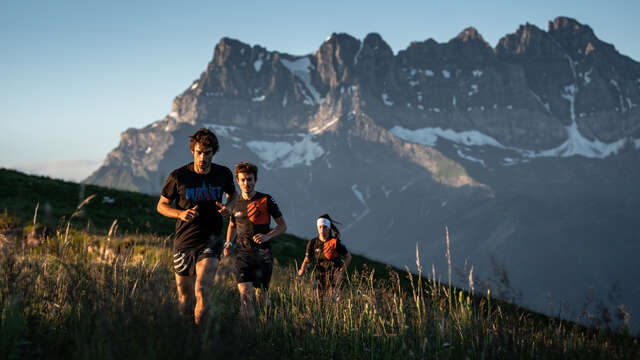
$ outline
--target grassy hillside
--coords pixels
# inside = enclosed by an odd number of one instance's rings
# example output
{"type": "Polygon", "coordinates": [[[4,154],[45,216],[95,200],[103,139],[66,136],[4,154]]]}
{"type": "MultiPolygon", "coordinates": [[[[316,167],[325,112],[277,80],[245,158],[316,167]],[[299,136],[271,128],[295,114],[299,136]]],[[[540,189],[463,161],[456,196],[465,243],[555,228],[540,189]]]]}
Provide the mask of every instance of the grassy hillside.
{"type": "MultiPolygon", "coordinates": [[[[8,185],[0,187],[0,212],[4,213],[4,220],[0,220],[0,230],[4,227],[20,228],[22,234],[26,236],[31,230],[36,207],[38,206],[36,223],[38,232],[52,235],[65,230],[65,225],[80,203],[88,197],[94,195],[71,221],[75,228],[85,230],[93,234],[107,234],[114,220],[118,220],[117,225],[118,233],[129,236],[136,234],[153,234],[159,236],[170,236],[174,230],[175,221],[159,215],[155,209],[158,198],[141,193],[116,190],[93,185],[87,185],[63,181],[40,176],[33,176],[12,170],[0,169],[0,183],[8,185]]],[[[287,264],[301,263],[305,251],[306,240],[285,233],[274,245],[273,249],[280,263],[287,264]]],[[[359,268],[365,265],[381,277],[386,276],[388,266],[382,263],[369,260],[354,253],[352,264],[359,268]]]]}
{"type": "Polygon", "coordinates": [[[0,170],[0,225],[0,358],[145,359],[221,357],[326,359],[331,358],[441,358],[446,359],[475,358],[597,358],[630,359],[640,357],[638,338],[601,329],[588,328],[542,316],[495,300],[485,294],[471,294],[356,256],[338,301],[319,302],[310,286],[309,276],[297,277],[293,264],[303,258],[305,240],[287,234],[277,238],[273,247],[276,263],[269,297],[270,305],[258,310],[258,325],[252,332],[238,326],[238,297],[233,274],[233,257],[222,259],[206,323],[197,329],[177,316],[175,286],[170,266],[171,230],[174,222],[155,214],[155,197],[88,186],[80,197],[80,185],[0,170]],[[31,232],[35,205],[39,201],[40,207],[35,233],[31,232]],[[115,218],[122,227],[115,235],[107,233],[115,218]],[[94,194],[94,198],[77,210],[80,200],[94,194]],[[50,204],[49,215],[41,214],[43,204],[50,204]],[[44,231],[46,220],[54,231],[44,231]],[[67,224],[74,213],[69,232],[67,224]],[[105,196],[115,200],[103,202],[105,196]]]}
{"type": "Polygon", "coordinates": [[[130,233],[140,232],[167,235],[173,231],[175,222],[158,215],[155,210],[158,199],[151,196],[139,193],[115,190],[97,186],[80,184],[52,179],[45,177],[27,175],[13,170],[0,169],[0,210],[20,219],[25,224],[33,220],[35,210],[38,203],[38,216],[40,225],[48,227],[50,231],[66,221],[74,212],[78,204],[87,197],[95,195],[78,216],[74,218],[73,224],[79,227],[86,228],[88,223],[91,232],[99,232],[106,233],[114,220],[118,218],[118,224],[120,231],[130,233]]]}

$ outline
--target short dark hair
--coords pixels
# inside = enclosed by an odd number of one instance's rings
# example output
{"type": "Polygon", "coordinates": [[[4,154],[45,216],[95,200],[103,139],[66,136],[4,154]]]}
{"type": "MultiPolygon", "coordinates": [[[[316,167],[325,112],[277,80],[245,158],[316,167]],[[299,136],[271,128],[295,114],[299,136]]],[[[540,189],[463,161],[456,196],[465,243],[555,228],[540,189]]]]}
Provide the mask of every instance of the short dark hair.
{"type": "Polygon", "coordinates": [[[257,180],[258,176],[258,167],[255,165],[251,163],[245,162],[240,162],[235,165],[235,171],[236,179],[240,173],[253,174],[254,174],[255,180],[257,180]]]}
{"type": "Polygon", "coordinates": [[[218,152],[219,148],[219,143],[217,138],[215,134],[210,130],[206,128],[201,128],[193,134],[190,138],[190,149],[192,152],[195,148],[195,144],[199,144],[206,147],[211,147],[214,155],[218,152]]]}

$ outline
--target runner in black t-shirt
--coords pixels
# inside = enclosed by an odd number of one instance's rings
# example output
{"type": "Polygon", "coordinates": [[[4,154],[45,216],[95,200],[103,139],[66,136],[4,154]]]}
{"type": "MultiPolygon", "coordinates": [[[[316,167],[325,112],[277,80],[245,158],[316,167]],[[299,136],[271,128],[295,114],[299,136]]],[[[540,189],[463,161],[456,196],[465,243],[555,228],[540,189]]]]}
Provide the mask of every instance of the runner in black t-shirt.
{"type": "Polygon", "coordinates": [[[306,249],[305,257],[298,272],[301,277],[313,258],[316,263],[314,271],[315,277],[314,286],[320,299],[323,300],[326,294],[331,294],[337,296],[334,291],[338,289],[341,283],[343,275],[351,260],[351,254],[341,242],[339,238],[339,231],[328,214],[323,214],[317,220],[316,224],[317,226],[318,236],[308,242],[306,249]]]}
{"type": "Polygon", "coordinates": [[[233,208],[228,227],[224,255],[228,255],[232,240],[237,232],[238,253],[236,263],[236,268],[238,275],[238,287],[241,299],[241,314],[250,326],[254,325],[254,310],[252,296],[255,288],[255,296],[258,301],[263,302],[269,286],[273,265],[273,259],[271,251],[271,238],[281,234],[286,230],[286,223],[277,205],[270,195],[254,191],[258,170],[255,165],[248,163],[240,163],[235,166],[236,179],[241,191],[241,195],[233,208]],[[271,218],[275,219],[276,225],[275,229],[270,229],[271,218]]]}
{"type": "Polygon", "coordinates": [[[190,137],[190,149],[195,161],[177,169],[170,174],[163,188],[156,210],[164,216],[177,219],[173,249],[174,253],[173,262],[179,302],[179,312],[186,317],[188,313],[187,308],[195,297],[194,321],[199,325],[207,308],[208,291],[214,280],[222,245],[222,216],[228,216],[237,198],[232,174],[229,168],[211,163],[212,158],[218,150],[219,146],[217,138],[210,130],[203,128],[190,137]],[[222,205],[223,192],[227,197],[226,205],[222,205]],[[171,207],[174,200],[176,207],[171,207]]]}

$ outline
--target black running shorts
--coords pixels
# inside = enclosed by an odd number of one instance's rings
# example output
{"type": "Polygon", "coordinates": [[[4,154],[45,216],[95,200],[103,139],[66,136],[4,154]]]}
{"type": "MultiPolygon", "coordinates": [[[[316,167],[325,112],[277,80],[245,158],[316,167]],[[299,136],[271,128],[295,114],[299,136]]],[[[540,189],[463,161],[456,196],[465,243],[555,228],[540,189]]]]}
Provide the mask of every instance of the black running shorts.
{"type": "Polygon", "coordinates": [[[342,284],[337,284],[338,275],[341,269],[332,267],[326,270],[321,269],[320,267],[316,267],[314,274],[314,288],[321,290],[331,289],[342,284]]]}
{"type": "Polygon", "coordinates": [[[193,249],[182,249],[175,252],[173,258],[174,272],[180,276],[193,276],[195,273],[195,264],[205,258],[214,258],[219,259],[221,254],[222,246],[221,236],[213,236],[210,242],[201,247],[193,249]]]}
{"type": "Polygon", "coordinates": [[[268,289],[272,273],[273,265],[273,257],[270,249],[255,249],[248,252],[239,252],[236,261],[236,269],[238,277],[238,283],[242,283],[251,282],[255,288],[268,289]]]}

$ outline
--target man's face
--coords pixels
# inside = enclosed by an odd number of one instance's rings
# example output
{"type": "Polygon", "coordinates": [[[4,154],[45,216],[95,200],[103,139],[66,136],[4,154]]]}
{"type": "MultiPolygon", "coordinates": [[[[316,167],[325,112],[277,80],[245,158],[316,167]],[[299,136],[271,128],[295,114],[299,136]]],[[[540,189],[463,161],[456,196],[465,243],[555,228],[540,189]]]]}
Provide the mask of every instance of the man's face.
{"type": "Polygon", "coordinates": [[[253,173],[238,173],[237,177],[237,181],[238,185],[243,193],[248,194],[252,193],[254,190],[256,181],[255,176],[253,173]]]}
{"type": "Polygon", "coordinates": [[[205,170],[209,168],[213,155],[213,151],[212,147],[208,146],[204,146],[198,143],[196,143],[192,152],[194,159],[194,164],[197,170],[205,170]]]}

